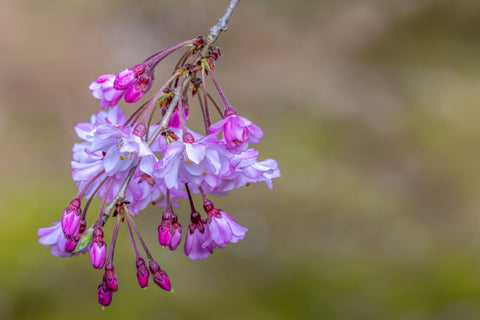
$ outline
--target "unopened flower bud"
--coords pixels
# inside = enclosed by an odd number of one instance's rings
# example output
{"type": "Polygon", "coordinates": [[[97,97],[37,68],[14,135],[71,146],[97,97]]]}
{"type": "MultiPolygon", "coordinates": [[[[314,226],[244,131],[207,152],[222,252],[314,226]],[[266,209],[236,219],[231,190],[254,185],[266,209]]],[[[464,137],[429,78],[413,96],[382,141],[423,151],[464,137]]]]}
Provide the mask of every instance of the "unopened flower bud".
{"type": "Polygon", "coordinates": [[[165,222],[165,224],[163,220],[162,222],[158,228],[158,236],[159,242],[161,246],[167,246],[170,244],[171,240],[171,234],[170,227],[166,225],[171,223],[168,221],[165,222]]]}
{"type": "Polygon", "coordinates": [[[100,226],[94,229],[92,244],[90,250],[90,255],[92,266],[97,269],[102,269],[105,263],[106,254],[107,248],[106,250],[106,245],[103,239],[103,232],[100,226]]]}
{"type": "Polygon", "coordinates": [[[113,264],[109,263],[105,266],[105,273],[104,277],[106,284],[109,289],[113,291],[117,291],[118,290],[118,286],[117,277],[116,273],[115,273],[113,264]]]}
{"type": "Polygon", "coordinates": [[[64,210],[61,221],[62,225],[62,229],[66,238],[72,240],[76,238],[79,233],[81,221],[80,201],[77,197],[71,201],[68,207],[64,210]]]}
{"type": "Polygon", "coordinates": [[[171,250],[175,250],[181,241],[182,237],[182,226],[178,223],[178,219],[176,215],[167,208],[162,215],[162,221],[158,228],[158,236],[160,245],[164,246],[168,246],[171,250]]]}
{"type": "Polygon", "coordinates": [[[162,221],[159,226],[158,229],[158,236],[159,242],[161,246],[167,246],[170,244],[172,235],[171,228],[172,230],[171,217],[172,213],[167,208],[163,213],[162,217],[162,221]]]}
{"type": "Polygon", "coordinates": [[[122,71],[118,74],[116,76],[114,82],[114,88],[117,90],[126,90],[136,82],[136,76],[135,72],[131,68],[127,68],[122,71]]]}
{"type": "Polygon", "coordinates": [[[101,284],[98,287],[98,301],[101,305],[106,306],[110,305],[113,295],[113,291],[109,289],[109,287],[107,285],[105,280],[103,280],[101,284]]]}
{"type": "Polygon", "coordinates": [[[171,291],[171,285],[170,281],[166,272],[161,269],[159,265],[155,261],[151,260],[149,263],[149,268],[151,273],[152,273],[154,280],[155,283],[163,289],[167,291],[171,291]]]}
{"type": "Polygon", "coordinates": [[[148,285],[149,276],[149,272],[145,262],[143,258],[138,258],[136,262],[137,272],[137,277],[140,287],[143,288],[147,287],[148,285]]]}
{"type": "Polygon", "coordinates": [[[135,83],[135,84],[130,86],[125,93],[125,101],[128,103],[133,103],[139,100],[143,95],[143,94],[149,90],[153,83],[153,78],[154,80],[153,74],[146,72],[148,73],[144,73],[138,77],[136,82],[135,83]]]}

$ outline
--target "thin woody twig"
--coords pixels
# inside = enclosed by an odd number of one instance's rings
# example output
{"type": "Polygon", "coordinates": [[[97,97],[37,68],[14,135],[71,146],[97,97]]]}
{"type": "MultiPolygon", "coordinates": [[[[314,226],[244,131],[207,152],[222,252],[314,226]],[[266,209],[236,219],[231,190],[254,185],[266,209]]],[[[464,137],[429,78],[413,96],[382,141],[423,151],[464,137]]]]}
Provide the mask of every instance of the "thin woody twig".
{"type": "Polygon", "coordinates": [[[219,35],[222,31],[226,31],[228,28],[228,22],[234,10],[237,6],[240,0],[232,0],[229,5],[224,14],[219,20],[217,24],[216,24],[210,28],[209,33],[205,41],[205,44],[199,55],[204,57],[208,55],[208,50],[214,43],[217,39],[219,35]]]}

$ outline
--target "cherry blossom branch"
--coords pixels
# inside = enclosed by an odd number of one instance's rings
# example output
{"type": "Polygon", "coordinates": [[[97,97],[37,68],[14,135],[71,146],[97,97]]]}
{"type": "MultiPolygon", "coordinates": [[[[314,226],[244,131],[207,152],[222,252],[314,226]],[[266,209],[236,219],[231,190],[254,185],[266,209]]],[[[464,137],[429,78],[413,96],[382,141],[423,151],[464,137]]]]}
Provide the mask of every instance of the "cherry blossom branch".
{"type": "Polygon", "coordinates": [[[211,27],[208,35],[205,41],[205,44],[200,53],[200,55],[204,57],[208,55],[208,50],[214,43],[217,39],[219,35],[222,31],[226,31],[228,28],[228,22],[239,2],[239,0],[232,0],[226,10],[223,16],[219,19],[218,23],[211,27]]]}
{"type": "Polygon", "coordinates": [[[116,205],[120,203],[125,197],[127,188],[133,176],[135,171],[138,166],[138,163],[137,165],[130,169],[130,170],[122,185],[122,186],[112,201],[103,212],[103,223],[107,222],[106,221],[110,216],[113,211],[116,207],[116,205]]]}
{"type": "MultiPolygon", "coordinates": [[[[180,89],[181,88],[177,87],[174,92],[174,96],[168,108],[159,125],[153,134],[147,142],[148,147],[149,146],[153,143],[160,133],[168,128],[168,123],[170,118],[173,113],[181,95],[180,89]]],[[[186,78],[184,84],[190,80],[186,78]]]]}
{"type": "Polygon", "coordinates": [[[161,51],[157,54],[156,54],[144,61],[145,66],[146,65],[151,63],[154,62],[158,63],[159,61],[167,56],[171,53],[180,48],[186,45],[190,44],[196,40],[196,38],[190,40],[188,40],[173,46],[161,51]]]}

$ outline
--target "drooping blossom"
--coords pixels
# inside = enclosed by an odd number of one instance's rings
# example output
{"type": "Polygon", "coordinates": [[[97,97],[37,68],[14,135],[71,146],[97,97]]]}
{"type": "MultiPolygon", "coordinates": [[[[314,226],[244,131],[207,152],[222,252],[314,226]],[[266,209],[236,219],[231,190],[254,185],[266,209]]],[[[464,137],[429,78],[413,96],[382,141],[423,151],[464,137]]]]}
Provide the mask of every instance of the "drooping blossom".
{"type": "Polygon", "coordinates": [[[214,246],[211,244],[204,247],[203,245],[206,241],[205,232],[205,221],[201,219],[199,212],[194,211],[191,215],[192,222],[189,226],[186,237],[184,249],[185,254],[191,259],[204,259],[213,252],[214,246]]]}
{"type": "Polygon", "coordinates": [[[235,153],[239,153],[247,150],[249,143],[258,143],[263,136],[263,132],[259,127],[249,120],[240,116],[231,108],[227,108],[225,111],[225,118],[209,126],[210,134],[216,135],[221,132],[223,137],[222,139],[225,143],[228,150],[235,153]]]}
{"type": "Polygon", "coordinates": [[[221,183],[216,186],[216,188],[208,189],[210,193],[212,193],[217,196],[225,195],[231,190],[240,188],[248,184],[253,183],[265,182],[271,190],[273,186],[271,180],[280,176],[280,171],[277,162],[273,159],[268,159],[261,161],[257,161],[258,151],[253,149],[249,149],[244,152],[235,155],[230,161],[230,170],[222,178],[221,183]]]}
{"type": "Polygon", "coordinates": [[[248,229],[239,225],[236,221],[223,210],[215,208],[211,201],[205,201],[204,206],[207,213],[207,222],[205,225],[205,241],[201,246],[205,248],[212,246],[221,248],[225,248],[229,242],[235,243],[243,239],[248,229]]]}

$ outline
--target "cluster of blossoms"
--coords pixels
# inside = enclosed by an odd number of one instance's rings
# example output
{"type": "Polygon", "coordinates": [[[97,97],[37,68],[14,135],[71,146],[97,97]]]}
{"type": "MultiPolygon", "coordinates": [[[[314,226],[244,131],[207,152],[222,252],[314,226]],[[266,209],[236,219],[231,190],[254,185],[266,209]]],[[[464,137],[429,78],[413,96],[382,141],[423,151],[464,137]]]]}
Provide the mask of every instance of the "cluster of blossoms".
{"type": "Polygon", "coordinates": [[[259,142],[263,135],[262,130],[252,122],[238,115],[228,102],[213,75],[215,62],[220,56],[219,48],[211,46],[205,49],[205,40],[200,36],[159,52],[144,61],[115,75],[109,74],[99,77],[88,86],[93,96],[100,100],[101,111],[91,116],[90,122],[79,123],[74,129],[82,141],[73,145],[72,176],[79,191],[64,210],[61,221],[54,222],[52,227],[38,229],[39,243],[50,247],[53,256],[69,257],[89,252],[93,268],[104,270],[103,278],[98,288],[98,302],[105,306],[109,305],[118,286],[113,260],[116,241],[121,224],[126,224],[136,258],[137,276],[140,287],[147,287],[150,275],[156,284],[167,291],[171,290],[170,278],[154,259],[133,219],[150,204],[163,208],[163,213],[158,228],[159,245],[176,251],[185,233],[184,252],[190,259],[204,259],[217,248],[223,248],[244,238],[247,229],[239,224],[228,214],[214,205],[207,195],[224,196],[232,190],[249,184],[263,181],[271,188],[273,179],[281,175],[274,159],[259,161],[257,151],[249,146],[259,142]],[[126,103],[136,103],[149,91],[154,81],[154,69],[163,58],[180,48],[187,48],[174,71],[153,97],[137,108],[128,118],[118,105],[122,97],[126,103]],[[205,128],[205,135],[193,131],[187,126],[191,98],[197,96],[205,128]],[[191,224],[184,230],[172,208],[179,206],[179,198],[189,199],[191,224]],[[101,200],[100,212],[93,217],[91,226],[87,226],[87,213],[92,200],[98,196],[101,200]],[[107,249],[103,229],[110,218],[116,219],[112,237],[107,249]],[[211,80],[224,106],[217,104],[206,88],[206,79],[211,80]],[[196,210],[193,198],[198,193],[205,212],[203,216],[196,210]],[[209,107],[213,105],[221,119],[212,123],[209,107]],[[147,260],[142,257],[139,248],[143,248],[147,260]]]}

